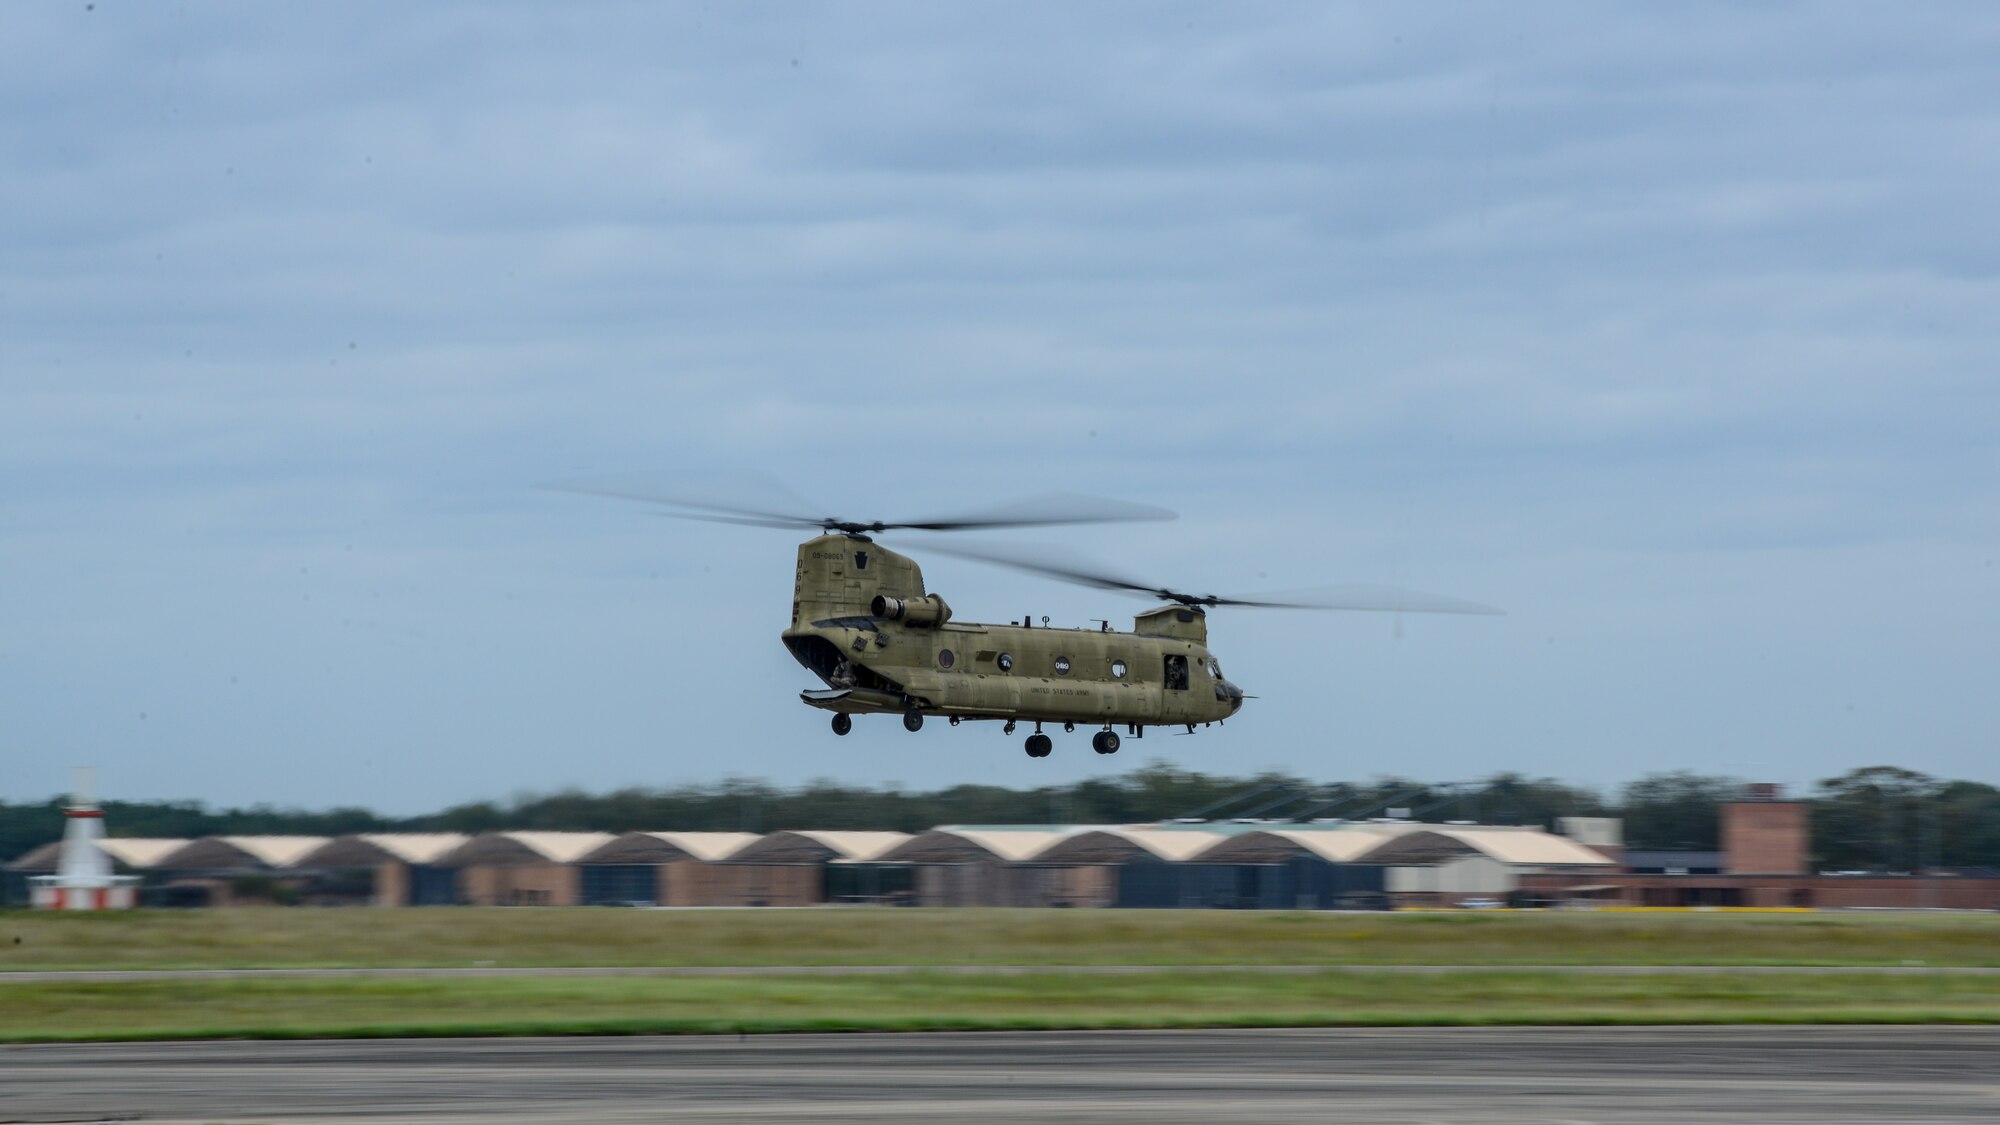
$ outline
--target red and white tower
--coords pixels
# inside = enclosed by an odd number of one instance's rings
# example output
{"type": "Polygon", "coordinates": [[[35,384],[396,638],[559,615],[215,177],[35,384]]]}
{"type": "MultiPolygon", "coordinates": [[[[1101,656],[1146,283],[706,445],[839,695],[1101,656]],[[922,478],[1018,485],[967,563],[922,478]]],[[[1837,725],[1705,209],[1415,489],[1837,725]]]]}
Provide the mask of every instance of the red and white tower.
{"type": "Polygon", "coordinates": [[[37,908],[81,910],[131,908],[136,902],[138,877],[114,875],[111,859],[97,844],[103,835],[103,813],[94,800],[94,770],[86,767],[76,770],[76,784],[71,805],[65,811],[66,827],[56,874],[31,878],[31,904],[37,908]]]}

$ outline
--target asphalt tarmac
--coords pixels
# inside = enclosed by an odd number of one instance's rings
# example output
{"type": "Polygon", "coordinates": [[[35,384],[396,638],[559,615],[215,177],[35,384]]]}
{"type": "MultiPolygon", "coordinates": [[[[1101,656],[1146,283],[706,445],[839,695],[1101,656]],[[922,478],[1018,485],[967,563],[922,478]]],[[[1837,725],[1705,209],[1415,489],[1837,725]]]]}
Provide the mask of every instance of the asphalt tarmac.
{"type": "Polygon", "coordinates": [[[1701,1028],[1685,1027],[799,1035],[795,1036],[175,1043],[0,1047],[0,1121],[533,1123],[675,1121],[1258,1122],[1484,1123],[1749,1121],[1780,1123],[1985,1122],[2000,1120],[2000,1027],[1701,1028]]]}

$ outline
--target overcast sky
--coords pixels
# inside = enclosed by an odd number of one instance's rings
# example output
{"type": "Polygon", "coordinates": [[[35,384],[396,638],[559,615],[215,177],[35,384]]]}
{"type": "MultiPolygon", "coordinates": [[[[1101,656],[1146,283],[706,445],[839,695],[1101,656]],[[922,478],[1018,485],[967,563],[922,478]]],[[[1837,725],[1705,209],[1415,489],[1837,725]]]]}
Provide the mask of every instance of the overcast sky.
{"type": "MultiPolygon", "coordinates": [[[[2000,783],[2000,219],[2000,10],[1989,4],[1448,5],[179,4],[76,0],[0,10],[0,797],[42,798],[91,763],[106,797],[416,810],[525,791],[761,779],[1019,786],[1125,773],[1155,756],[1201,771],[1460,780],[1506,769],[1604,787],[1672,768],[1801,783],[1877,762],[2000,783]],[[1067,488],[1174,508],[1179,522],[1037,533],[1156,582],[1236,592],[1376,580],[1502,605],[1506,618],[1217,612],[1210,639],[1230,676],[1256,697],[1228,726],[1093,755],[1080,731],[1037,762],[990,723],[909,732],[879,716],[838,740],[795,693],[818,684],[782,648],[796,536],[657,518],[644,506],[536,490],[564,476],[640,472],[683,483],[765,472],[848,518],[899,518],[1067,488]]],[[[917,534],[899,541],[964,620],[1126,621],[1147,604],[924,553],[917,534]]]]}

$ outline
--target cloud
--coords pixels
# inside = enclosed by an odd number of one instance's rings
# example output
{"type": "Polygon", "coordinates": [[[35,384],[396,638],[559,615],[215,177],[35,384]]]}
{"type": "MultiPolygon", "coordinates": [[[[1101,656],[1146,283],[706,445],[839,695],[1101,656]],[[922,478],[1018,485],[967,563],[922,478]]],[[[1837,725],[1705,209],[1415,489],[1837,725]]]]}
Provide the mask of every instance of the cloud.
{"type": "MultiPolygon", "coordinates": [[[[711,776],[717,760],[784,780],[826,772],[819,717],[791,703],[804,675],[775,644],[790,542],[536,495],[534,484],[583,473],[761,468],[832,506],[921,513],[1066,487],[1177,507],[1181,524],[1081,531],[1066,540],[1159,580],[1247,590],[1375,578],[1508,605],[1497,628],[1230,620],[1217,643],[1233,672],[1273,687],[1257,714],[1188,752],[1330,776],[1396,767],[1442,778],[1502,767],[1614,782],[1648,767],[1726,768],[1703,732],[1724,720],[1788,781],[1883,757],[1901,721],[1944,771],[1992,779],[1977,693],[1938,693],[1999,623],[1981,592],[1996,546],[1995,238],[1985,197],[2000,158],[1995,19],[1982,6],[1533,7],[858,7],[98,6],[16,13],[0,61],[0,139],[0,531],[13,648],[4,703],[48,773],[8,781],[21,794],[55,789],[81,752],[146,793],[420,807],[472,795],[466,761],[501,763],[511,788],[711,776]],[[329,762],[361,746],[376,770],[277,778],[254,765],[273,750],[329,762]],[[1820,705],[1834,695],[1878,706],[1866,723],[1820,705]],[[1332,712],[1316,704],[1330,675],[1357,680],[1332,712]]],[[[966,752],[865,730],[839,745],[867,776],[1025,781],[1117,762],[1027,762],[997,739],[966,752]]],[[[1121,617],[1129,605],[934,560],[963,616],[1121,617]]]]}

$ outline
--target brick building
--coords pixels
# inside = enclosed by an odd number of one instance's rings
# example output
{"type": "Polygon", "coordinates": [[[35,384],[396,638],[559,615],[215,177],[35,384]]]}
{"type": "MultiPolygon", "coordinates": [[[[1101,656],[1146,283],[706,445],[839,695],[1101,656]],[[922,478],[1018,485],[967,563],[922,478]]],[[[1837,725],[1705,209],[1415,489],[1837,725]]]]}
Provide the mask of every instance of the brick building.
{"type": "Polygon", "coordinates": [[[1810,812],[1803,802],[1785,800],[1779,785],[1749,785],[1743,799],[1720,806],[1720,853],[1630,853],[1623,873],[1579,878],[1569,873],[1549,872],[1522,875],[1517,896],[1527,904],[1650,907],[1858,908],[2000,910],[2000,880],[1981,873],[1922,871],[1910,874],[1810,873],[1810,812]]]}

